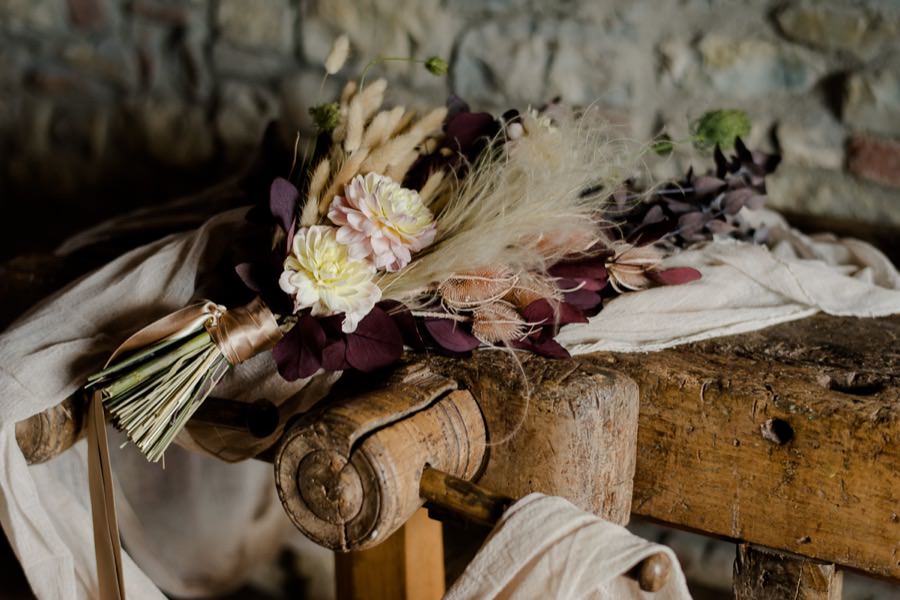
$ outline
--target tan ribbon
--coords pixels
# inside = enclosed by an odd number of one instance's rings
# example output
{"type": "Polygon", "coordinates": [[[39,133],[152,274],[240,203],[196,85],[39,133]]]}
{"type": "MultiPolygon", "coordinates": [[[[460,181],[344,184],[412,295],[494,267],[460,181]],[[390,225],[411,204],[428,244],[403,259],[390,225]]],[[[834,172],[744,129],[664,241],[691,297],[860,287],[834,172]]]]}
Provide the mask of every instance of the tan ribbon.
{"type": "MultiPolygon", "coordinates": [[[[256,298],[246,306],[229,311],[210,301],[202,301],[179,310],[145,327],[130,337],[113,352],[105,366],[109,366],[118,356],[128,351],[145,347],[172,335],[199,321],[203,321],[214,342],[230,364],[235,365],[274,346],[282,336],[276,318],[260,299],[256,298]]],[[[87,420],[88,470],[99,593],[99,600],[125,600],[124,580],[121,559],[121,550],[112,484],[105,416],[101,393],[95,390],[90,399],[87,420]]]]}

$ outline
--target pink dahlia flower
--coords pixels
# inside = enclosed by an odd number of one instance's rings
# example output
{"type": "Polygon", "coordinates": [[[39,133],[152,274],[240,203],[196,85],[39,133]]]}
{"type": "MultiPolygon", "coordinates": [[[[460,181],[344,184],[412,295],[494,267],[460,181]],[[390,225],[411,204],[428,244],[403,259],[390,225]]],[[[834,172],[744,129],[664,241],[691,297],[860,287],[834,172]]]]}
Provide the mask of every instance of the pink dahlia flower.
{"type": "Polygon", "coordinates": [[[329,207],[328,218],[339,227],[337,238],[339,242],[347,245],[352,258],[367,259],[377,268],[393,272],[399,271],[410,262],[412,253],[423,249],[434,241],[436,230],[433,214],[425,205],[416,191],[404,188],[388,177],[372,173],[363,176],[358,174],[345,188],[343,196],[336,196],[329,207]]]}

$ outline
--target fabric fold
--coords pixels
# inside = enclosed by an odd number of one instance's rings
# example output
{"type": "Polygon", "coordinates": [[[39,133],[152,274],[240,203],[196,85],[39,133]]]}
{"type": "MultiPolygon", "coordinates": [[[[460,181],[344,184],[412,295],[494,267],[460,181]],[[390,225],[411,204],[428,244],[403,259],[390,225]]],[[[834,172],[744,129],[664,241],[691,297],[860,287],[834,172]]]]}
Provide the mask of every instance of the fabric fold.
{"type": "Polygon", "coordinates": [[[446,594],[443,600],[536,600],[550,598],[557,600],[621,600],[638,599],[681,600],[690,599],[683,573],[672,550],[665,546],[649,542],[630,533],[627,529],[580,510],[565,499],[535,493],[522,498],[505,513],[473,560],[446,594]],[[637,583],[623,575],[642,560],[659,552],[669,557],[672,567],[666,585],[657,593],[642,592],[637,583]]]}

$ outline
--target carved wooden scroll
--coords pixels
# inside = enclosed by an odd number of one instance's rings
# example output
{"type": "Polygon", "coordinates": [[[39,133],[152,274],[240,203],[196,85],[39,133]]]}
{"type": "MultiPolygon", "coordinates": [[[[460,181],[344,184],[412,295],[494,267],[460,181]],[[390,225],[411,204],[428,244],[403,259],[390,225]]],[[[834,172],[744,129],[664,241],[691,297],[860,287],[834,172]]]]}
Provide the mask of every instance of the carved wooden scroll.
{"type": "Polygon", "coordinates": [[[283,505],[294,524],[313,540],[331,549],[342,551],[363,549],[379,544],[410,518],[423,502],[419,494],[420,476],[427,465],[465,479],[473,478],[481,466],[484,455],[485,430],[481,412],[470,393],[456,390],[455,382],[419,367],[401,370],[387,386],[333,402],[322,410],[307,416],[286,434],[275,458],[276,485],[283,505]]]}

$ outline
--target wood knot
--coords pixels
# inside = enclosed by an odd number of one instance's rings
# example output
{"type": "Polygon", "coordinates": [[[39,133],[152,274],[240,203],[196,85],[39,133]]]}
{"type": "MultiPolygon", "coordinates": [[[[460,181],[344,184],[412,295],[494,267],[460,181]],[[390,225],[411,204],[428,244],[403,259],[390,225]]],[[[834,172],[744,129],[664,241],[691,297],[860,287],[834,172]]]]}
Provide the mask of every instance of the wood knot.
{"type": "Polygon", "coordinates": [[[342,525],[359,514],[363,503],[363,489],[360,477],[355,467],[347,462],[345,458],[333,452],[321,450],[310,453],[303,458],[298,468],[297,481],[299,493],[311,512],[324,521],[337,525],[342,525]]]}
{"type": "Polygon", "coordinates": [[[767,419],[760,427],[760,430],[763,438],[778,445],[782,445],[786,444],[792,440],[794,436],[794,431],[791,425],[785,420],[778,418],[767,419]]]}

